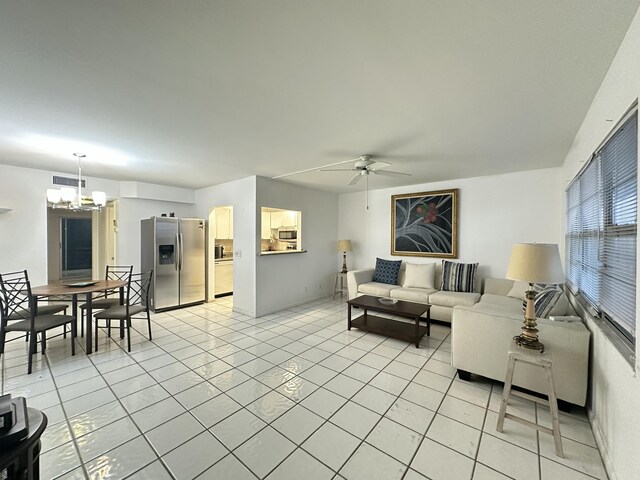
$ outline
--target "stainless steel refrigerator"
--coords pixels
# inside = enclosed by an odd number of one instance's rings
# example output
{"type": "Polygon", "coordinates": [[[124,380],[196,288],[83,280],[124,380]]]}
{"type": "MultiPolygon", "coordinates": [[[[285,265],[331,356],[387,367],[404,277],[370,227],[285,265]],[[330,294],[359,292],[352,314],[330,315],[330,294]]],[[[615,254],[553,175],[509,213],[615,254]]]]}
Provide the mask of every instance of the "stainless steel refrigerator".
{"type": "Polygon", "coordinates": [[[141,263],[143,271],[154,270],[153,281],[150,293],[150,308],[155,311],[174,308],[204,302],[205,298],[205,223],[203,219],[160,217],[153,217],[141,220],[141,263]]]}

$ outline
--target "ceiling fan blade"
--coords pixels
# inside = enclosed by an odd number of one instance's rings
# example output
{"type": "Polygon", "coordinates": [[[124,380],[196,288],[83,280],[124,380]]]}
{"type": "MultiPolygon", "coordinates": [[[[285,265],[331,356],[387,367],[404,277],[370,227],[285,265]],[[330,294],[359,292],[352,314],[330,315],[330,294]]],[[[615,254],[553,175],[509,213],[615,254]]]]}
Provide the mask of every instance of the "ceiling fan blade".
{"type": "Polygon", "coordinates": [[[368,167],[369,170],[374,171],[385,168],[386,168],[392,165],[391,164],[387,162],[376,161],[371,164],[368,167]]]}
{"type": "Polygon", "coordinates": [[[307,169],[289,173],[272,177],[272,179],[277,179],[286,177],[299,174],[315,171],[321,170],[325,168],[339,165],[347,163],[353,162],[353,160],[345,160],[338,162],[329,164],[317,167],[307,169]]]}
{"type": "Polygon", "coordinates": [[[324,169],[318,170],[321,171],[325,172],[332,171],[330,172],[343,171],[355,171],[355,169],[326,169],[322,168],[324,169]]]}
{"type": "Polygon", "coordinates": [[[398,177],[411,176],[411,174],[407,173],[398,172],[382,170],[378,170],[378,171],[374,170],[373,172],[374,174],[386,176],[391,177],[398,177]]]}
{"type": "Polygon", "coordinates": [[[353,185],[359,182],[363,175],[361,173],[357,173],[348,183],[348,185],[353,185]]]}

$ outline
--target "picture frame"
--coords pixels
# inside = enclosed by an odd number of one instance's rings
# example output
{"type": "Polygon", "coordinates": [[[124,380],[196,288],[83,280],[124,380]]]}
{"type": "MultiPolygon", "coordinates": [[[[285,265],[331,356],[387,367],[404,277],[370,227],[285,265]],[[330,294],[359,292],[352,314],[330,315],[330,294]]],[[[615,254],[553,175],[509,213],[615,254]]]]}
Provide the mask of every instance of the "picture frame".
{"type": "Polygon", "coordinates": [[[458,189],[443,190],[394,195],[391,198],[391,255],[449,258],[457,258],[458,228],[457,224],[458,212],[458,189]]]}

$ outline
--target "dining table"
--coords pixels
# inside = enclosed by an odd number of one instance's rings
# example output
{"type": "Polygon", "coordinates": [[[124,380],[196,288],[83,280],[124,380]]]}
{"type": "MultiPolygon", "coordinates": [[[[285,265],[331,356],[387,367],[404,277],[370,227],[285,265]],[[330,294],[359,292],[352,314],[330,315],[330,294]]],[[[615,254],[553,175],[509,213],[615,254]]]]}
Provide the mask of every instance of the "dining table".
{"type": "MultiPolygon", "coordinates": [[[[97,280],[99,281],[64,283],[52,283],[45,285],[36,286],[31,289],[31,294],[36,300],[41,297],[71,296],[72,300],[72,310],[77,326],[78,316],[78,295],[85,295],[86,310],[85,329],[85,347],[86,354],[92,354],[92,330],[91,326],[92,318],[92,302],[93,294],[99,292],[111,291],[119,289],[120,303],[124,304],[124,288],[127,284],[127,280],[97,280]]],[[[33,301],[36,308],[37,314],[37,301],[33,301]]]]}

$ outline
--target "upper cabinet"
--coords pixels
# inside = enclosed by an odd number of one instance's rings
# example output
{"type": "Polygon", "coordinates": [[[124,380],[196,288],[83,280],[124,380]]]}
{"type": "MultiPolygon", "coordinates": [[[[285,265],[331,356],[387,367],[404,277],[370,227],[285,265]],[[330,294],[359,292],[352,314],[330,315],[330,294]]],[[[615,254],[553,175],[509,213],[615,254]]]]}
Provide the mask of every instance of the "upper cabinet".
{"type": "Polygon", "coordinates": [[[269,240],[271,235],[270,218],[270,213],[263,211],[262,210],[261,217],[261,239],[265,240],[269,240]]]}
{"type": "Polygon", "coordinates": [[[233,216],[231,208],[224,207],[220,207],[215,209],[216,227],[216,232],[215,239],[233,239],[233,216]]]}

